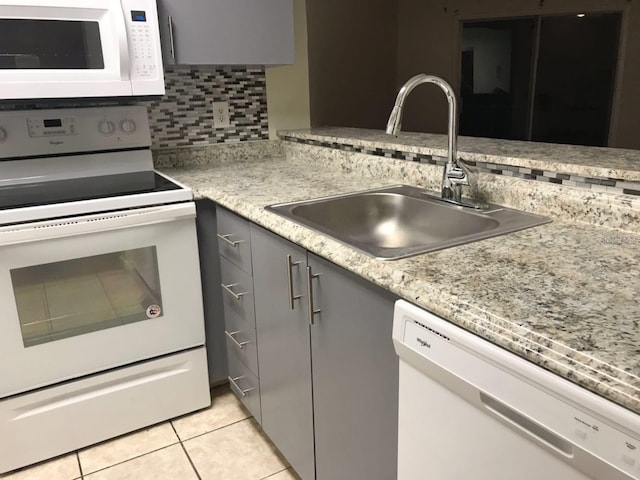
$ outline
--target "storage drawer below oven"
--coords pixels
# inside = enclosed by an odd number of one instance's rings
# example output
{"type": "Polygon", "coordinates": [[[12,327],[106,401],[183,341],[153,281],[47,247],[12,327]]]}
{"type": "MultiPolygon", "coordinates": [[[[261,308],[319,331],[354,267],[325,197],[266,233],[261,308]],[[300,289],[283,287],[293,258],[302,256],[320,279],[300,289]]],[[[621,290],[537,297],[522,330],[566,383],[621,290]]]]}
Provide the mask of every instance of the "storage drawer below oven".
{"type": "Polygon", "coordinates": [[[0,453],[0,474],[59,455],[184,414],[209,406],[211,402],[210,397],[205,348],[199,348],[99,374],[0,401],[0,430],[3,438],[0,453]]]}
{"type": "Polygon", "coordinates": [[[228,350],[229,376],[229,380],[231,389],[238,398],[254,417],[257,422],[261,424],[261,411],[259,385],[259,380],[242,362],[233,350],[228,350]]]}

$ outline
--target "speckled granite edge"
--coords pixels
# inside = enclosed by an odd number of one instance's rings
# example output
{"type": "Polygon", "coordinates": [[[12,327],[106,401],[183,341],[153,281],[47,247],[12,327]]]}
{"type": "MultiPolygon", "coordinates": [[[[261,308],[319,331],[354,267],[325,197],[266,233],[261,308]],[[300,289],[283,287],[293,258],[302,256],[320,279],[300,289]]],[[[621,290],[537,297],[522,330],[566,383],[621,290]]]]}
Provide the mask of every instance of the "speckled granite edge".
{"type": "Polygon", "coordinates": [[[172,168],[188,166],[205,165],[215,163],[222,164],[247,159],[265,158],[282,155],[282,143],[277,140],[264,140],[260,141],[246,141],[234,143],[224,143],[165,149],[153,150],[153,159],[155,168],[172,168]]]}
{"type": "MultiPolygon", "coordinates": [[[[509,177],[481,173],[473,191],[467,190],[465,194],[484,201],[568,221],[582,222],[623,231],[640,233],[640,197],[625,195],[619,195],[509,177]]],[[[424,164],[374,156],[361,153],[337,150],[297,143],[283,142],[283,151],[287,157],[301,161],[308,161],[310,165],[336,169],[343,173],[356,173],[374,178],[388,179],[390,183],[404,183],[421,186],[435,192],[439,191],[442,173],[442,167],[431,164],[424,164]]]]}
{"type": "Polygon", "coordinates": [[[640,389],[637,377],[608,365],[594,357],[581,353],[506,319],[476,308],[470,303],[441,289],[437,283],[427,282],[418,274],[419,270],[406,268],[411,259],[397,262],[385,262],[377,261],[312,230],[285,220],[281,217],[264,210],[263,206],[248,202],[234,194],[228,194],[218,189],[204,188],[196,190],[199,196],[207,197],[253,222],[266,228],[356,274],[402,297],[523,357],[633,411],[640,413],[640,389]]]}
{"type": "MultiPolygon", "coordinates": [[[[502,173],[521,173],[544,181],[582,183],[585,188],[600,189],[615,188],[624,193],[640,195],[640,151],[634,150],[515,141],[467,137],[458,137],[458,155],[466,160],[480,163],[479,167],[489,169],[493,166],[502,173]]],[[[354,151],[363,150],[396,159],[403,155],[414,161],[422,161],[422,157],[434,156],[447,157],[447,135],[412,133],[402,133],[396,138],[376,130],[334,127],[307,130],[278,132],[281,138],[312,143],[354,151]]]]}
{"type": "MultiPolygon", "coordinates": [[[[439,184],[440,168],[433,165],[413,165],[400,161],[386,162],[368,155],[327,152],[315,156],[313,149],[296,147],[292,153],[284,146],[290,157],[255,162],[242,161],[235,164],[203,166],[166,172],[193,188],[198,197],[208,198],[356,274],[525,358],[640,414],[640,364],[633,354],[640,343],[634,323],[639,309],[634,287],[640,274],[637,268],[640,236],[578,223],[572,226],[559,220],[538,228],[430,254],[392,262],[377,261],[323,235],[264,210],[267,204],[379,187],[408,178],[420,180],[416,185],[439,184]],[[590,353],[588,345],[591,335],[599,347],[590,353]],[[285,178],[288,189],[281,188],[285,178]],[[586,291],[582,282],[590,282],[586,291]],[[453,261],[455,274],[450,269],[453,261]]],[[[541,199],[527,197],[524,202],[548,201],[543,194],[541,199]]],[[[522,180],[522,190],[531,190],[530,182],[522,180]]],[[[582,190],[575,199],[584,199],[582,190]]],[[[508,178],[500,181],[515,182],[508,178]]]]}

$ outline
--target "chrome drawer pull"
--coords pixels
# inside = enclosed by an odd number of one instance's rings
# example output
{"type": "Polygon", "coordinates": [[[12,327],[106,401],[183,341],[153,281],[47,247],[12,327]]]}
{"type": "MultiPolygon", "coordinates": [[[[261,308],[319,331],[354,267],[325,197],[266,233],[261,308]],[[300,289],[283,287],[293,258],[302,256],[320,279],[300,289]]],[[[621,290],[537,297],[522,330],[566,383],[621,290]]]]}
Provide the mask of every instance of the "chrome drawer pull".
{"type": "Polygon", "coordinates": [[[314,310],[313,301],[313,294],[312,281],[314,278],[318,278],[321,274],[312,274],[312,270],[310,266],[307,266],[307,286],[308,300],[309,320],[309,324],[314,326],[314,316],[320,313],[321,311],[320,309],[314,310]]]}
{"type": "Polygon", "coordinates": [[[221,283],[221,287],[227,291],[230,294],[238,301],[240,301],[243,296],[247,295],[248,292],[235,293],[232,289],[235,286],[237,286],[237,284],[232,284],[226,285],[223,283],[221,283]]]}
{"type": "Polygon", "coordinates": [[[294,301],[302,298],[302,295],[294,295],[293,291],[293,287],[292,268],[300,264],[300,261],[292,262],[292,256],[287,254],[287,265],[288,281],[289,303],[289,308],[294,311],[294,301]]]}
{"type": "Polygon", "coordinates": [[[226,235],[217,234],[218,238],[224,241],[231,246],[235,248],[240,244],[246,242],[243,240],[239,240],[233,241],[228,239],[233,235],[231,234],[224,234],[226,235]]]}
{"type": "Polygon", "coordinates": [[[231,386],[237,391],[238,395],[239,395],[244,398],[246,397],[248,392],[249,392],[255,389],[251,388],[244,390],[236,383],[239,380],[244,378],[245,377],[241,376],[233,378],[230,376],[228,376],[228,382],[229,380],[231,386]]]}
{"type": "Polygon", "coordinates": [[[241,350],[244,350],[245,345],[249,343],[248,341],[242,342],[238,342],[234,336],[235,335],[241,332],[237,331],[231,332],[228,332],[226,329],[225,332],[226,336],[241,350]]]}

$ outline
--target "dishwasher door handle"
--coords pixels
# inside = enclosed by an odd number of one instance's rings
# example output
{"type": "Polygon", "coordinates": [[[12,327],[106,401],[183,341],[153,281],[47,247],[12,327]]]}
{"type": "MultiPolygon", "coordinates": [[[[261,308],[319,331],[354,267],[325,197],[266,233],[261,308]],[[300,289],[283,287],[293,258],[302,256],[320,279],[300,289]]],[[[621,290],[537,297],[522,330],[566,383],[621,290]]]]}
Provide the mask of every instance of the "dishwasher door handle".
{"type": "Polygon", "coordinates": [[[523,415],[504,403],[480,391],[479,393],[481,402],[490,413],[506,421],[525,433],[548,446],[566,457],[572,458],[574,454],[573,449],[574,445],[568,441],[531,419],[523,415]]]}

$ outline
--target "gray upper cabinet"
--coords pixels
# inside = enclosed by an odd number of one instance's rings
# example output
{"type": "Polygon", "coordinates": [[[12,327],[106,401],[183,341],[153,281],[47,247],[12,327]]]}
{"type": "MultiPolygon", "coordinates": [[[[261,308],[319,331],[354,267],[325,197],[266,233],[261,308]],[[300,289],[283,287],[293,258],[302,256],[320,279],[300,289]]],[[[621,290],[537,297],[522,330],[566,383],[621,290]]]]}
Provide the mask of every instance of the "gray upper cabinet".
{"type": "Polygon", "coordinates": [[[293,12],[292,0],[158,0],[158,9],[163,56],[165,65],[277,65],[294,63],[294,47],[293,12]]]}

